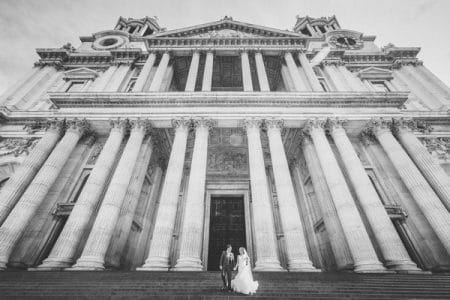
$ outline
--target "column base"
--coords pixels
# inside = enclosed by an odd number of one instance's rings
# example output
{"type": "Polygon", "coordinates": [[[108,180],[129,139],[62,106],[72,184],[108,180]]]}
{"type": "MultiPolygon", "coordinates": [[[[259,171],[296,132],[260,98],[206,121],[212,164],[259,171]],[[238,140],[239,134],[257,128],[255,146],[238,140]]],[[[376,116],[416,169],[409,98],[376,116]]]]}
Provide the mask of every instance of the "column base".
{"type": "Polygon", "coordinates": [[[413,273],[422,274],[424,271],[418,268],[416,264],[411,261],[405,260],[403,261],[387,261],[385,265],[390,270],[396,271],[398,273],[413,273]]]}
{"type": "Polygon", "coordinates": [[[395,271],[387,270],[380,262],[376,261],[372,261],[370,262],[365,262],[357,264],[355,264],[354,272],[359,273],[395,273],[395,271]]]}
{"type": "Polygon", "coordinates": [[[64,260],[60,259],[56,259],[48,258],[43,261],[43,263],[35,268],[28,268],[29,271],[52,271],[63,270],[72,266],[73,262],[72,260],[68,259],[64,260]]]}
{"type": "Polygon", "coordinates": [[[6,267],[7,262],[5,261],[0,261],[0,271],[3,271],[7,269],[7,265],[6,267]]]}
{"type": "Polygon", "coordinates": [[[167,258],[151,258],[146,260],[145,264],[141,267],[136,269],[138,271],[168,271],[170,267],[169,263],[167,258]]]}
{"type": "Polygon", "coordinates": [[[66,268],[65,271],[104,271],[105,269],[104,264],[104,260],[100,259],[97,257],[80,257],[82,258],[78,259],[77,263],[70,268],[66,268]]]}
{"type": "Polygon", "coordinates": [[[281,267],[281,266],[278,260],[274,260],[272,261],[264,261],[262,262],[256,261],[254,271],[259,272],[259,271],[266,272],[277,272],[288,271],[281,267]]]}
{"type": "Polygon", "coordinates": [[[175,267],[170,271],[203,271],[203,267],[200,259],[194,258],[181,258],[179,259],[178,259],[176,264],[175,267]]]}
{"type": "Polygon", "coordinates": [[[304,260],[293,260],[288,263],[288,268],[287,268],[289,272],[322,272],[322,270],[315,268],[310,261],[304,260]]]}

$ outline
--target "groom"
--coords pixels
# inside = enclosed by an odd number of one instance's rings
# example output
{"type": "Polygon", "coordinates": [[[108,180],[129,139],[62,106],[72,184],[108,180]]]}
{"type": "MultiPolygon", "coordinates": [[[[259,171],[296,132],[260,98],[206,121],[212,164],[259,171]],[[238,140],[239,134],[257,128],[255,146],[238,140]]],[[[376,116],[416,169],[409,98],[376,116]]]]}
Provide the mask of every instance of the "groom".
{"type": "Polygon", "coordinates": [[[222,254],[220,259],[220,263],[219,267],[221,271],[221,275],[223,283],[223,286],[222,290],[226,290],[227,288],[231,293],[231,281],[232,271],[235,265],[234,255],[232,252],[232,246],[228,243],[226,250],[222,252],[222,254]]]}

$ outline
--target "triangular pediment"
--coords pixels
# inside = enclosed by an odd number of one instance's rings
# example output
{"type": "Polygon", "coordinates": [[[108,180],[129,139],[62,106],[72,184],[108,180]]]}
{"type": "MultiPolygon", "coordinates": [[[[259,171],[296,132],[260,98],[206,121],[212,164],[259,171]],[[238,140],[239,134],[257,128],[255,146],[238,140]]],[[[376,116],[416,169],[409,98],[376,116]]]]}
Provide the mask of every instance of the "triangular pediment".
{"type": "Polygon", "coordinates": [[[162,37],[199,38],[228,38],[232,37],[237,38],[251,38],[274,37],[305,37],[301,34],[286,30],[282,30],[256,25],[232,20],[231,18],[225,18],[219,21],[204,24],[158,33],[154,37],[158,38],[162,37]]]}
{"type": "Polygon", "coordinates": [[[362,79],[388,79],[386,80],[392,79],[392,71],[390,70],[374,67],[369,67],[367,68],[362,70],[357,73],[357,76],[361,78],[362,79]]]}
{"type": "Polygon", "coordinates": [[[78,68],[66,71],[65,73],[64,71],[64,79],[93,79],[95,78],[99,75],[97,71],[87,68],[83,68],[78,68]]]}

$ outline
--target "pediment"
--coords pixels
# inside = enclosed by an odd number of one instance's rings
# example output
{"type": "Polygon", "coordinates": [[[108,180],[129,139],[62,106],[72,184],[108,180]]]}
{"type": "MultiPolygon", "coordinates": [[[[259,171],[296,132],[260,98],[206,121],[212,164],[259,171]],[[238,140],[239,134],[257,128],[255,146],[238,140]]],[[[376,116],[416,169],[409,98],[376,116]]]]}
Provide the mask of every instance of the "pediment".
{"type": "Polygon", "coordinates": [[[303,35],[301,34],[285,30],[281,30],[257,25],[235,21],[230,18],[225,18],[219,21],[188,27],[159,33],[153,36],[157,38],[166,37],[201,38],[252,38],[275,37],[303,37],[303,35]]]}
{"type": "Polygon", "coordinates": [[[374,67],[369,67],[367,68],[362,70],[357,73],[357,76],[362,79],[375,79],[388,80],[392,79],[392,71],[385,69],[374,67]]]}
{"type": "Polygon", "coordinates": [[[70,70],[64,72],[64,79],[66,80],[79,79],[94,79],[99,75],[98,72],[89,68],[83,68],[78,68],[70,70]]]}

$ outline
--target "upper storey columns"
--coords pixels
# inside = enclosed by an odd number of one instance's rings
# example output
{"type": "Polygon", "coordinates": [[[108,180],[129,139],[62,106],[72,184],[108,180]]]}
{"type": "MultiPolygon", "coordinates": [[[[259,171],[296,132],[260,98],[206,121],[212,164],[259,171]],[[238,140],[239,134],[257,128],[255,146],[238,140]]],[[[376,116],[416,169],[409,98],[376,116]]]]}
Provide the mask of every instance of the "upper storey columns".
{"type": "Polygon", "coordinates": [[[198,71],[200,58],[200,54],[199,51],[194,51],[192,55],[192,57],[188,75],[186,83],[185,91],[187,92],[191,92],[195,91],[196,82],[198,71]]]}
{"type": "Polygon", "coordinates": [[[251,75],[250,65],[248,53],[247,51],[241,51],[240,55],[241,59],[242,76],[243,86],[243,90],[246,91],[253,91],[253,87],[251,75]]]}
{"type": "Polygon", "coordinates": [[[211,91],[212,83],[213,68],[214,58],[214,53],[211,50],[207,51],[206,56],[204,70],[202,85],[202,91],[211,91]]]}
{"type": "Polygon", "coordinates": [[[170,55],[168,51],[165,51],[162,56],[159,64],[151,84],[149,90],[151,92],[156,92],[160,91],[161,87],[170,59],[170,55]]]}
{"type": "Polygon", "coordinates": [[[310,85],[313,91],[318,92],[323,91],[323,90],[313,70],[311,65],[304,52],[299,52],[298,54],[298,58],[307,78],[310,85]]]}
{"type": "Polygon", "coordinates": [[[267,73],[265,67],[262,53],[258,51],[259,52],[255,52],[255,56],[256,70],[257,72],[260,89],[263,92],[270,91],[270,88],[268,80],[267,73]]]}
{"type": "Polygon", "coordinates": [[[143,91],[146,83],[150,75],[150,73],[156,60],[156,54],[155,52],[151,52],[148,57],[141,71],[133,89],[134,91],[138,92],[143,91]]]}

